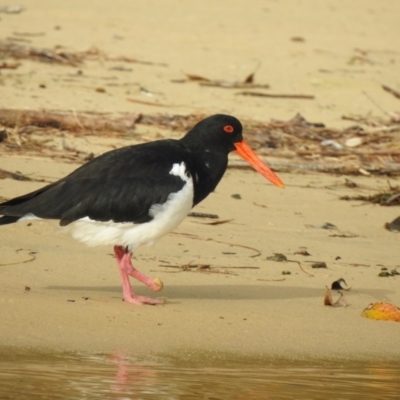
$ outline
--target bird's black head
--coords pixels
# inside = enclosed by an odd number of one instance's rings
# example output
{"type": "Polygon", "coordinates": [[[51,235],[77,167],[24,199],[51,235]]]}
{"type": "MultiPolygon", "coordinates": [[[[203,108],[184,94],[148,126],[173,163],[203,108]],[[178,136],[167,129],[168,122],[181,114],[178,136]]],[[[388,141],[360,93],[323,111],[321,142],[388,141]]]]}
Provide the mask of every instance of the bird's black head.
{"type": "Polygon", "coordinates": [[[181,139],[182,143],[193,152],[197,154],[197,159],[204,160],[213,153],[215,158],[220,165],[222,173],[220,173],[217,183],[222,176],[226,168],[228,161],[227,155],[233,150],[253,167],[259,173],[278,187],[284,187],[283,183],[275,173],[256,155],[243,138],[242,133],[242,126],[239,120],[232,116],[221,114],[216,114],[201,121],[181,139]],[[204,154],[209,154],[205,158],[204,154]]]}
{"type": "Polygon", "coordinates": [[[195,147],[199,150],[212,150],[225,152],[227,154],[235,149],[235,143],[241,142],[243,140],[242,133],[242,126],[239,120],[232,116],[223,114],[217,114],[204,119],[197,124],[182,138],[182,142],[186,145],[191,147],[195,147]]]}

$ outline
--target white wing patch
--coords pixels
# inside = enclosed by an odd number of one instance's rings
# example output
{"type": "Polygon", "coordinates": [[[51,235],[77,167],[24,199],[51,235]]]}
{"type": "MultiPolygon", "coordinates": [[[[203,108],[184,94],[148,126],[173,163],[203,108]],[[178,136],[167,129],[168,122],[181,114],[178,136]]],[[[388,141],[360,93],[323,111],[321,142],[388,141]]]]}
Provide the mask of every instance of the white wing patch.
{"type": "Polygon", "coordinates": [[[150,245],[175,228],[180,224],[190,211],[193,205],[193,198],[194,194],[193,181],[187,172],[186,165],[182,163],[173,164],[170,174],[180,177],[186,183],[180,191],[170,194],[165,203],[153,205],[149,211],[149,215],[154,218],[149,222],[140,224],[126,223],[115,223],[111,221],[104,222],[92,220],[86,217],[71,223],[63,229],[69,230],[74,238],[90,246],[113,245],[129,246],[131,251],[142,245],[150,245]]]}

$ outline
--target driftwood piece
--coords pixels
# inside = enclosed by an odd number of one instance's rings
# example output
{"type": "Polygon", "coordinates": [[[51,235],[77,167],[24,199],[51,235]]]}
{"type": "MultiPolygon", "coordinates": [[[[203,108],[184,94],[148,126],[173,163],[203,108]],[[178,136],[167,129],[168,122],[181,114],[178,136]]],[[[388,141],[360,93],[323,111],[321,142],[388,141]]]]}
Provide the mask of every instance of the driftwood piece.
{"type": "Polygon", "coordinates": [[[34,126],[42,128],[55,128],[61,130],[76,132],[88,131],[93,132],[112,131],[123,132],[133,128],[142,115],[139,113],[132,113],[120,118],[111,118],[97,114],[66,112],[22,110],[18,110],[0,109],[0,124],[7,127],[24,126],[34,126]]]}
{"type": "MultiPolygon", "coordinates": [[[[322,172],[345,175],[377,175],[400,176],[400,124],[395,116],[388,119],[352,117],[353,124],[345,129],[330,128],[319,122],[309,122],[299,114],[290,120],[286,121],[273,120],[265,121],[243,120],[244,132],[247,141],[267,163],[276,171],[307,171],[322,172]],[[351,148],[345,144],[358,139],[359,145],[351,148]],[[324,146],[325,142],[333,142],[339,145],[334,147],[324,146]]],[[[28,152],[25,154],[71,159],[78,163],[94,156],[75,149],[65,148],[61,151],[52,147],[52,138],[65,132],[77,135],[100,135],[125,136],[135,128],[135,124],[148,125],[162,130],[161,137],[169,137],[171,131],[186,132],[207,115],[198,113],[185,115],[124,113],[116,115],[92,112],[14,110],[0,109],[0,151],[28,152]]],[[[232,156],[229,164],[229,168],[250,168],[248,164],[232,156]]],[[[139,141],[153,140],[147,136],[138,134],[134,136],[139,141]]]]}

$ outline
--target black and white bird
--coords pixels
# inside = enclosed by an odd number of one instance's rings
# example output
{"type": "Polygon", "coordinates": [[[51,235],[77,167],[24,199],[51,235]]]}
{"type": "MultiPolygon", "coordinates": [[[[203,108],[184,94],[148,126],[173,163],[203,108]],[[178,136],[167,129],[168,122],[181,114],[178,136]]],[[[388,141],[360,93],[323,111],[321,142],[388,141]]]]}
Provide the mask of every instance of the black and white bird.
{"type": "Polygon", "coordinates": [[[67,176],[43,188],[0,204],[0,225],[31,219],[56,219],[63,228],[69,230],[73,237],[89,246],[113,245],[122,281],[123,297],[126,302],[137,304],[161,304],[162,300],[136,295],[130,285],[129,276],[134,277],[154,291],[162,291],[163,285],[159,278],[152,279],[137,270],[131,263],[132,254],[139,246],[152,244],[179,225],[193,207],[202,201],[214,190],[226,171],[229,152],[235,151],[246,160],[263,176],[279,187],[284,187],[282,181],[260,160],[243,139],[241,122],[233,116],[217,114],[200,121],[180,140],[167,139],[125,147],[107,152],[83,165],[67,176]]]}

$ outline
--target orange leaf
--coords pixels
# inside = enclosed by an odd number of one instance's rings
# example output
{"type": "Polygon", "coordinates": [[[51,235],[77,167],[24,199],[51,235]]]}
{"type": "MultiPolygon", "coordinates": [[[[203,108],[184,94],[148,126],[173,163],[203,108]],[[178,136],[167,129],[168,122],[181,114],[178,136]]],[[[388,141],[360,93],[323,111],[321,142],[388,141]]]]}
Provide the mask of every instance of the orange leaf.
{"type": "Polygon", "coordinates": [[[392,304],[383,302],[373,303],[369,304],[367,308],[363,310],[361,315],[364,317],[376,320],[387,320],[400,322],[400,308],[392,304]]]}

